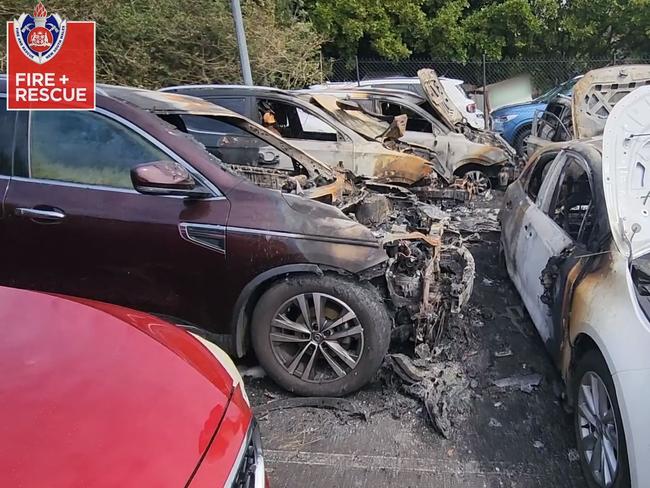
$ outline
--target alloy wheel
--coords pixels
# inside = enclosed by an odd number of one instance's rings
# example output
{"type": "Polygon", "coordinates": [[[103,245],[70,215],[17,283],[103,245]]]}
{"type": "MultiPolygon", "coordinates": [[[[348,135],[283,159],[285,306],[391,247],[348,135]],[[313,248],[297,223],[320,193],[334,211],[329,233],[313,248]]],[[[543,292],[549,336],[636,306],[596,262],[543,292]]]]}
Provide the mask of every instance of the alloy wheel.
{"type": "Polygon", "coordinates": [[[491,189],[491,184],[490,179],[481,171],[476,170],[472,171],[468,171],[465,175],[465,178],[471,183],[473,184],[476,190],[476,193],[480,195],[486,192],[491,189]]]}
{"type": "Polygon", "coordinates": [[[276,312],[272,321],[270,331],[271,347],[276,358],[287,372],[305,381],[322,383],[336,380],[345,376],[357,366],[362,357],[364,341],[364,331],[357,316],[346,303],[330,295],[322,293],[307,293],[294,296],[282,304],[276,312]]]}
{"type": "Polygon", "coordinates": [[[612,486],[618,472],[619,436],[613,404],[603,380],[594,372],[590,371],[583,376],[579,386],[577,408],[578,436],[579,447],[594,480],[600,488],[608,488],[612,486]]]}

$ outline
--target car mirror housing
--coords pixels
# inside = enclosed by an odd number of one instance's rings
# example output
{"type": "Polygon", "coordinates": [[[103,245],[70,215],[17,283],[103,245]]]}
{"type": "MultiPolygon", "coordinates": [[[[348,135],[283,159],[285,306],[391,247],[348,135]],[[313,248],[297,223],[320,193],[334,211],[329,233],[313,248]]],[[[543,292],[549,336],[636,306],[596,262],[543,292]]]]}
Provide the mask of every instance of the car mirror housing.
{"type": "Polygon", "coordinates": [[[169,161],[156,161],[149,163],[139,165],[131,169],[131,179],[134,187],[139,193],[154,195],[173,195],[200,198],[211,196],[210,192],[196,181],[186,168],[177,162],[169,161]]]}

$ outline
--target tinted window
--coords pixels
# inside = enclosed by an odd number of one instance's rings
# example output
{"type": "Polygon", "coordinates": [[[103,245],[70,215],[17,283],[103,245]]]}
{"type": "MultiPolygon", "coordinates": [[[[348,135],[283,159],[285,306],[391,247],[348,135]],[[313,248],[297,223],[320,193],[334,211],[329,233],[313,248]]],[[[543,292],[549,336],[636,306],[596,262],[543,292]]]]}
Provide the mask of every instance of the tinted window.
{"type": "Polygon", "coordinates": [[[16,112],[10,112],[6,110],[6,103],[5,98],[0,97],[0,175],[11,175],[12,169],[12,158],[14,131],[16,112]]]}
{"type": "Polygon", "coordinates": [[[221,135],[225,134],[238,135],[247,135],[246,132],[235,126],[221,121],[213,117],[193,115],[181,115],[189,133],[196,132],[210,134],[217,134],[221,135]]]}
{"type": "Polygon", "coordinates": [[[560,176],[549,210],[549,215],[574,241],[586,244],[593,225],[593,216],[592,193],[587,171],[573,156],[569,156],[560,176]]]}
{"type": "Polygon", "coordinates": [[[372,88],[379,88],[395,90],[414,91],[411,89],[412,85],[411,84],[403,83],[375,83],[377,84],[372,84],[366,85],[372,88]]]}
{"type": "Polygon", "coordinates": [[[91,112],[69,112],[39,111],[31,113],[30,139],[30,175],[34,178],[125,188],[132,188],[130,177],[130,169],[139,164],[170,159],[163,152],[132,130],[104,116],[91,112]]]}
{"type": "Polygon", "coordinates": [[[242,97],[243,98],[210,98],[209,101],[222,107],[226,108],[242,115],[246,115],[246,99],[242,97]]]}

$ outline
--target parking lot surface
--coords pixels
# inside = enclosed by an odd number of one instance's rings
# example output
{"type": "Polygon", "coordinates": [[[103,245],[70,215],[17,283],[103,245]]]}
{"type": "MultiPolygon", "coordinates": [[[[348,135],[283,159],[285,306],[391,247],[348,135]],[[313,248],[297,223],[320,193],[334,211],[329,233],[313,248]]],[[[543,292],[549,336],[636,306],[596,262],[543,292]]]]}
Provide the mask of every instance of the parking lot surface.
{"type": "Polygon", "coordinates": [[[258,415],[264,439],[268,472],[273,488],[304,486],[323,487],[399,486],[404,487],[585,487],[575,449],[571,418],[565,411],[560,400],[561,381],[516,292],[498,261],[498,233],[484,233],[470,248],[476,260],[477,273],[473,297],[466,311],[446,332],[441,342],[440,361],[464,365],[471,381],[469,409],[459,418],[452,418],[453,432],[447,440],[433,428],[421,403],[404,393],[381,374],[368,386],[347,398],[346,406],[355,405],[361,413],[349,409],[301,407],[272,409],[268,407],[289,396],[266,378],[258,379],[247,378],[247,388],[258,415]],[[516,388],[501,388],[493,384],[494,380],[513,376],[542,375],[542,383],[529,392],[516,388]]]}

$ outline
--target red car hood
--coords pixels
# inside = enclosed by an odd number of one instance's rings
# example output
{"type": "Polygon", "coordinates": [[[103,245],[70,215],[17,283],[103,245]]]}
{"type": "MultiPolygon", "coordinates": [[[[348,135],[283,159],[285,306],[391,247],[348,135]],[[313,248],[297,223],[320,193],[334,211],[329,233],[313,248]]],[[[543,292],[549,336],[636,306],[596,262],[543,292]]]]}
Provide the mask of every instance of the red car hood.
{"type": "Polygon", "coordinates": [[[146,314],[105,304],[0,287],[0,326],[3,330],[0,345],[0,486],[95,487],[135,486],[176,487],[185,486],[220,423],[232,393],[233,380],[208,351],[186,332],[146,314]]]}

